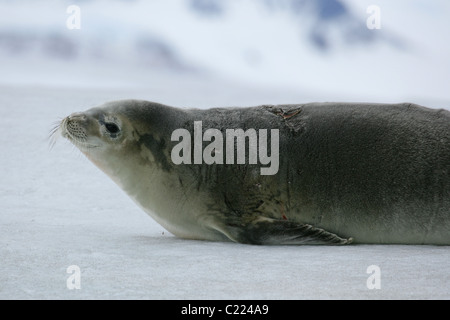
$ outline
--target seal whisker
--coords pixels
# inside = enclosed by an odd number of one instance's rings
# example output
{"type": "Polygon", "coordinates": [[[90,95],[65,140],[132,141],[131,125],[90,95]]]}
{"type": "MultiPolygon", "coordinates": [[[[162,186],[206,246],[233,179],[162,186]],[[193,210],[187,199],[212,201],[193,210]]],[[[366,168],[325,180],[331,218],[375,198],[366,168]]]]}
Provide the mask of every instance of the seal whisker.
{"type": "Polygon", "coordinates": [[[60,120],[53,123],[47,138],[48,140],[50,150],[53,149],[54,146],[61,135],[61,127],[63,119],[60,120]]]}

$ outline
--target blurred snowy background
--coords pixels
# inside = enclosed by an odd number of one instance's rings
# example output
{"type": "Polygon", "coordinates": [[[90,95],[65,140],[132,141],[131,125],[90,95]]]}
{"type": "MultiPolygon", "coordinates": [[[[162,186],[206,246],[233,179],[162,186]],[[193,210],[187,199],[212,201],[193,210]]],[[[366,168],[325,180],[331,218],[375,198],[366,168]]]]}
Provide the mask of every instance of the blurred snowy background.
{"type": "Polygon", "coordinates": [[[0,299],[142,299],[331,299],[450,298],[450,248],[429,246],[269,247],[181,240],[172,236],[137,207],[120,189],[67,142],[61,141],[50,151],[47,137],[53,123],[73,112],[85,110],[110,100],[129,98],[144,99],[180,107],[243,106],[324,101],[412,102],[431,107],[450,108],[450,2],[446,0],[245,0],[26,1],[0,0],[0,165],[0,299]],[[66,285],[69,265],[78,265],[81,271],[81,290],[69,290],[66,285]],[[377,264],[381,271],[381,289],[368,289],[367,267],[377,264]],[[370,5],[379,6],[381,29],[368,29],[366,23],[372,14],[366,11],[370,5]],[[66,21],[73,22],[67,8],[73,4],[80,8],[80,29],[67,29],[66,21]]]}
{"type": "Polygon", "coordinates": [[[393,102],[405,101],[450,106],[450,19],[450,2],[445,0],[383,0],[377,1],[359,0],[191,0],[149,1],[4,1],[0,2],[0,83],[92,87],[147,87],[150,98],[153,91],[169,87],[174,95],[184,94],[184,82],[190,82],[190,91],[201,91],[215,82],[220,83],[224,97],[216,104],[239,103],[226,95],[228,83],[232,96],[238,88],[262,89],[268,95],[267,91],[276,92],[273,103],[293,103],[324,100],[393,102]],[[68,29],[66,23],[72,15],[66,11],[70,4],[80,7],[80,29],[68,29]],[[374,3],[379,9],[380,29],[368,29],[367,24],[373,14],[366,10],[374,3]]]}

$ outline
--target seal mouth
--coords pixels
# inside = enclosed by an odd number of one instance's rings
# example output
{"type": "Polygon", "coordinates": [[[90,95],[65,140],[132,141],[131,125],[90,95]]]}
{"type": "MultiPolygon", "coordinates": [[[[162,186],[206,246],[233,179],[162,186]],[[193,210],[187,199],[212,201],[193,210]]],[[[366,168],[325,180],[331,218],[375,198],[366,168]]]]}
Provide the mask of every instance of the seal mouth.
{"type": "Polygon", "coordinates": [[[98,148],[99,146],[87,142],[88,138],[85,130],[79,125],[77,121],[71,120],[70,116],[63,119],[60,123],[58,127],[54,129],[53,136],[59,132],[61,136],[69,140],[73,144],[80,149],[89,149],[98,148]]]}

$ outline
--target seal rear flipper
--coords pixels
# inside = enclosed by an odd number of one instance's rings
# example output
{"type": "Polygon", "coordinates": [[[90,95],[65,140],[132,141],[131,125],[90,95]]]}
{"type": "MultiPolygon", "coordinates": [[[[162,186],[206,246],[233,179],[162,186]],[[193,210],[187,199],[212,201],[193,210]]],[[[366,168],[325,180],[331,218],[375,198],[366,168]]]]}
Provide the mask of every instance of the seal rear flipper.
{"type": "Polygon", "coordinates": [[[221,228],[215,228],[220,231],[233,241],[247,244],[270,245],[339,245],[350,244],[354,238],[345,239],[323,229],[317,228],[307,224],[302,224],[290,221],[265,218],[260,218],[248,222],[234,223],[227,223],[221,228]]]}

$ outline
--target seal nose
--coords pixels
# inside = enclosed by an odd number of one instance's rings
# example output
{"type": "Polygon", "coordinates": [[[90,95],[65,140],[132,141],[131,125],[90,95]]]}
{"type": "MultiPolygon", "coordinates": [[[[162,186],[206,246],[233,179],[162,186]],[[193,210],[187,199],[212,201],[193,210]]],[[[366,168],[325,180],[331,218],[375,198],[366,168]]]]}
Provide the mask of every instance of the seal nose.
{"type": "Polygon", "coordinates": [[[80,112],[75,112],[77,113],[74,113],[68,116],[68,120],[70,121],[74,120],[75,121],[84,121],[86,120],[86,116],[85,114],[80,112]]]}

